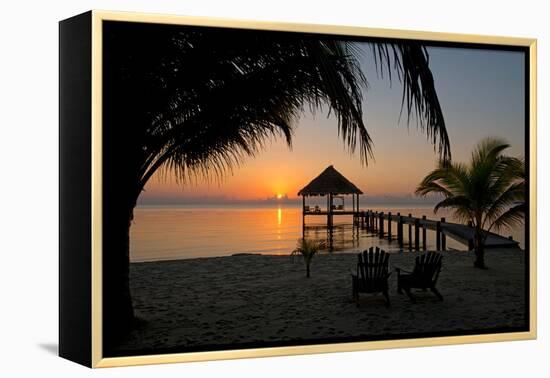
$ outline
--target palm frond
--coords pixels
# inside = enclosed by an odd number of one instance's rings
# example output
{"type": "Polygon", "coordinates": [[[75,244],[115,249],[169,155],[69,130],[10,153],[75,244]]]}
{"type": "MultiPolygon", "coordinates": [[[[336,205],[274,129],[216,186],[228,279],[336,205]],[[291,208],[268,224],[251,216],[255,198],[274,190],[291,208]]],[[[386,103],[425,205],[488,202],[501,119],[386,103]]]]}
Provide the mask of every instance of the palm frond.
{"type": "Polygon", "coordinates": [[[524,203],[525,199],[525,182],[521,181],[511,185],[498,196],[492,203],[490,207],[486,212],[485,219],[485,224],[489,225],[488,229],[491,229],[493,224],[498,220],[501,215],[505,213],[511,208],[516,207],[518,203],[524,203]]]}
{"type": "Polygon", "coordinates": [[[443,161],[449,161],[451,157],[450,143],[446,128],[443,112],[438,98],[432,73],[429,66],[429,55],[426,47],[419,43],[413,42],[388,44],[384,43],[374,43],[370,44],[376,67],[382,78],[386,71],[391,85],[392,75],[392,70],[396,72],[398,80],[402,83],[402,93],[401,114],[405,111],[407,115],[407,126],[413,117],[417,120],[416,126],[424,131],[443,161]]]}
{"type": "Polygon", "coordinates": [[[474,167],[484,163],[491,162],[495,161],[498,156],[506,149],[510,147],[510,145],[504,139],[496,137],[489,137],[481,140],[480,143],[473,149],[471,157],[470,166],[474,167]]]}
{"type": "MultiPolygon", "coordinates": [[[[246,159],[257,155],[271,141],[282,137],[291,148],[294,130],[304,110],[324,111],[335,116],[339,134],[350,153],[359,152],[361,162],[365,164],[373,157],[372,141],[363,119],[363,94],[369,85],[359,64],[363,50],[358,43],[316,36],[239,30],[132,24],[109,24],[109,39],[105,41],[106,77],[113,106],[107,110],[108,118],[129,136],[122,147],[128,157],[126,167],[127,175],[136,177],[138,194],[155,172],[165,176],[171,171],[179,181],[214,178],[221,179],[246,159]]],[[[428,52],[421,44],[408,41],[389,44],[372,42],[375,60],[382,70],[387,69],[390,81],[393,71],[403,85],[402,112],[407,114],[407,123],[414,117],[445,161],[450,157],[450,148],[443,115],[430,69],[428,52]]]]}
{"type": "Polygon", "coordinates": [[[437,213],[439,209],[444,208],[448,209],[452,209],[455,216],[459,221],[466,222],[474,220],[474,209],[471,208],[471,203],[470,199],[464,196],[451,196],[441,201],[434,206],[434,213],[437,213]]]}
{"type": "Polygon", "coordinates": [[[312,257],[320,251],[326,248],[326,243],[319,241],[310,239],[302,238],[298,238],[296,248],[291,252],[291,256],[300,255],[307,261],[312,259],[312,257]]]}
{"type": "MultiPolygon", "coordinates": [[[[265,39],[257,57],[251,53],[244,64],[240,61],[239,70],[234,69],[236,59],[226,59],[225,64],[231,67],[230,74],[222,83],[219,78],[216,85],[200,85],[201,94],[189,102],[188,96],[180,93],[169,109],[156,118],[157,127],[163,130],[155,142],[149,146],[150,156],[141,167],[141,182],[146,182],[156,170],[163,166],[179,170],[178,178],[198,167],[200,171],[206,173],[209,167],[220,173],[240,163],[245,156],[255,156],[268,140],[283,135],[290,147],[293,130],[304,107],[309,104],[313,111],[327,104],[336,115],[339,133],[352,153],[358,145],[362,162],[366,162],[372,155],[371,139],[363,123],[361,106],[362,96],[361,88],[366,82],[357,62],[345,53],[342,44],[335,42],[320,42],[316,40],[269,40],[265,39]],[[215,148],[204,148],[205,144],[197,143],[199,138],[215,148]],[[193,161],[197,163],[179,167],[185,161],[193,161]],[[197,164],[199,156],[209,162],[197,164]],[[186,110],[192,103],[198,110],[186,110]],[[232,153],[235,149],[241,150],[238,154],[232,153]],[[192,153],[200,147],[199,153],[192,153]]],[[[213,45],[210,49],[227,49],[225,44],[221,46],[213,45]]],[[[245,47],[247,40],[238,42],[245,47]]],[[[223,69],[217,66],[217,73],[223,69]]]]}
{"type": "Polygon", "coordinates": [[[423,182],[415,189],[415,194],[421,196],[426,196],[430,194],[441,194],[446,197],[453,195],[448,189],[441,184],[437,182],[433,181],[426,181],[428,182],[423,182]]]}
{"type": "Polygon", "coordinates": [[[425,196],[432,193],[442,194],[446,197],[449,197],[459,195],[464,195],[468,188],[470,179],[469,178],[467,169],[463,164],[457,163],[451,163],[440,161],[439,166],[428,174],[421,182],[416,189],[415,193],[418,195],[425,196]]]}
{"type": "Polygon", "coordinates": [[[444,199],[436,204],[434,207],[434,211],[437,212],[439,209],[444,208],[459,208],[466,209],[468,212],[470,209],[471,203],[469,199],[467,197],[463,196],[453,196],[444,199]]]}
{"type": "Polygon", "coordinates": [[[490,228],[493,228],[499,231],[504,228],[510,229],[517,226],[521,225],[523,223],[525,216],[525,203],[520,203],[510,208],[499,216],[493,223],[490,228]]]}

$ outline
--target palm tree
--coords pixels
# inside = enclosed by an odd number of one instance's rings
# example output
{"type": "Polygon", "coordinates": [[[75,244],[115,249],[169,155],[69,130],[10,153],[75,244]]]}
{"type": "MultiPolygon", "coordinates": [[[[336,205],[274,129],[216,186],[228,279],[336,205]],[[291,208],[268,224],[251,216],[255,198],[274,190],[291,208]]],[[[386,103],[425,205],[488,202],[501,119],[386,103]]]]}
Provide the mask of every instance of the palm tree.
{"type": "Polygon", "coordinates": [[[325,248],[325,243],[319,241],[311,240],[303,238],[298,239],[296,249],[292,250],[291,256],[299,255],[303,256],[306,267],[306,278],[310,278],[310,266],[312,258],[321,250],[325,248]]]}
{"type": "Polygon", "coordinates": [[[362,89],[366,89],[367,81],[359,66],[359,55],[366,54],[375,61],[381,75],[394,73],[403,85],[403,108],[409,121],[413,116],[444,160],[450,158],[450,147],[443,116],[429,67],[427,50],[416,42],[396,43],[372,43],[369,51],[358,44],[315,35],[130,23],[105,22],[103,42],[103,98],[103,140],[104,223],[103,234],[104,340],[126,330],[132,325],[133,314],[129,285],[129,233],[135,205],[146,184],[155,173],[166,174],[171,173],[184,184],[190,180],[221,178],[245,160],[258,154],[270,139],[283,137],[290,147],[297,121],[305,109],[335,114],[338,132],[350,152],[359,149],[361,161],[366,163],[372,154],[372,142],[363,120],[362,105],[362,89]]]}
{"type": "Polygon", "coordinates": [[[476,257],[474,265],[480,268],[486,268],[484,257],[484,246],[486,237],[491,230],[499,230],[506,227],[510,228],[522,223],[525,215],[525,165],[522,159],[507,156],[502,153],[510,146],[507,142],[499,138],[487,138],[480,141],[472,153],[469,164],[440,162],[438,167],[427,175],[417,187],[416,194],[424,196],[435,193],[445,197],[434,208],[435,213],[441,208],[451,208],[458,219],[470,223],[475,227],[474,248],[476,257]]]}

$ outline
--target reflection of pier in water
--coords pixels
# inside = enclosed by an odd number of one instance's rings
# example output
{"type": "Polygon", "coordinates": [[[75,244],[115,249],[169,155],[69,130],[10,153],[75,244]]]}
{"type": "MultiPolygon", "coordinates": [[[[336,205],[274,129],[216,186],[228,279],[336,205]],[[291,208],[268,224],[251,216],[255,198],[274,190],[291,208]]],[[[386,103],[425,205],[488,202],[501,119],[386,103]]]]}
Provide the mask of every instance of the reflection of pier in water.
{"type": "Polygon", "coordinates": [[[326,242],[327,248],[329,252],[336,251],[354,249],[359,247],[359,239],[361,235],[361,230],[352,224],[339,224],[328,227],[325,225],[308,225],[303,228],[303,237],[310,239],[326,242]]]}

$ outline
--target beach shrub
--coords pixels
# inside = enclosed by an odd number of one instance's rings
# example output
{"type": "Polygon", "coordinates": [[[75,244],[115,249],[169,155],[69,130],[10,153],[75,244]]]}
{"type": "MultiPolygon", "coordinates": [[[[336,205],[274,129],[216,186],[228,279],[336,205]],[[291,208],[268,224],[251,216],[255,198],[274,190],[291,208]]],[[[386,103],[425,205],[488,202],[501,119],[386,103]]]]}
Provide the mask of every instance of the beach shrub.
{"type": "Polygon", "coordinates": [[[321,250],[325,248],[325,243],[320,241],[313,240],[309,240],[304,238],[300,238],[297,242],[297,247],[292,251],[291,256],[299,255],[303,256],[306,267],[306,277],[310,279],[310,266],[313,256],[317,254],[321,250]]]}

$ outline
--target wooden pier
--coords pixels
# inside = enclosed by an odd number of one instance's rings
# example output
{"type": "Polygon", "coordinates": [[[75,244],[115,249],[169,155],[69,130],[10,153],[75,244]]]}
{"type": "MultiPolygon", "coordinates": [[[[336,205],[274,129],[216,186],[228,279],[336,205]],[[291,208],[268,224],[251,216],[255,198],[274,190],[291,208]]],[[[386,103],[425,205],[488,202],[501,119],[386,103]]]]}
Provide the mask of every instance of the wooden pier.
{"type": "MultiPolygon", "coordinates": [[[[425,215],[421,218],[413,217],[412,214],[402,215],[400,213],[382,212],[368,210],[354,212],[354,224],[373,233],[377,233],[380,238],[387,238],[389,241],[396,240],[401,248],[405,247],[404,240],[404,232],[407,231],[407,247],[411,250],[427,250],[427,230],[435,231],[436,250],[447,250],[447,237],[448,237],[468,247],[468,249],[473,249],[473,243],[475,231],[473,227],[468,226],[456,223],[446,222],[445,217],[438,220],[433,220],[427,219],[425,215]],[[394,224],[396,228],[396,237],[394,238],[392,227],[394,224]]],[[[485,248],[510,248],[519,246],[518,242],[494,233],[488,233],[485,243],[485,248]]]]}
{"type": "MultiPolygon", "coordinates": [[[[435,231],[436,250],[447,250],[447,237],[467,246],[469,250],[473,249],[475,231],[473,227],[456,223],[446,222],[445,217],[438,220],[431,220],[423,216],[419,218],[408,215],[395,214],[370,210],[360,210],[360,196],[364,193],[331,165],[297,193],[302,197],[302,234],[305,235],[306,223],[306,216],[323,216],[327,219],[326,228],[329,233],[329,244],[331,239],[335,216],[344,215],[352,215],[354,227],[364,229],[390,241],[397,240],[401,249],[405,244],[405,232],[407,232],[407,246],[409,250],[427,250],[427,230],[435,231]],[[326,209],[322,209],[319,205],[313,207],[306,204],[306,197],[326,197],[326,209]],[[351,196],[352,202],[351,210],[345,207],[344,200],[345,196],[351,196]],[[337,205],[333,204],[335,199],[342,201],[337,205]]],[[[517,241],[492,233],[488,233],[485,243],[485,248],[510,248],[520,246],[517,241]]]]}

